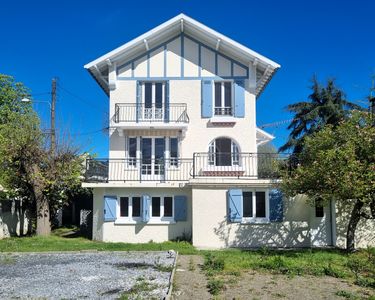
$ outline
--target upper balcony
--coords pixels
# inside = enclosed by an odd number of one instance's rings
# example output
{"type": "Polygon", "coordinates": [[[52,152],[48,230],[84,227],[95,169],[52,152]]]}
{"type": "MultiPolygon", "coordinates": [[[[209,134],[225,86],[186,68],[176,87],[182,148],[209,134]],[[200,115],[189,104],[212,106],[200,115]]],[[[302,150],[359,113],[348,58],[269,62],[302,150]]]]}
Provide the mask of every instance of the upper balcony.
{"type": "Polygon", "coordinates": [[[187,104],[183,103],[171,103],[168,105],[159,105],[154,103],[150,104],[140,103],[115,103],[115,113],[113,119],[115,126],[126,129],[129,128],[154,128],[159,129],[163,128],[176,129],[181,129],[186,128],[189,122],[189,117],[187,113],[187,104]]]}

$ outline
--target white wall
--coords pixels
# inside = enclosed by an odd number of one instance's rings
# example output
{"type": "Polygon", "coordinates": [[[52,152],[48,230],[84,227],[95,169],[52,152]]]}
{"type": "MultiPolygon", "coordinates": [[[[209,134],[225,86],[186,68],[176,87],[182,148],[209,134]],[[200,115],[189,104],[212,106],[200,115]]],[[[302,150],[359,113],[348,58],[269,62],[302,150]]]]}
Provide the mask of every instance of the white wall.
{"type": "Polygon", "coordinates": [[[122,189],[124,188],[100,189],[94,189],[93,222],[93,239],[106,241],[117,242],[140,243],[146,243],[151,241],[158,242],[162,242],[175,239],[184,236],[191,236],[191,222],[192,218],[191,197],[191,191],[188,189],[144,189],[136,188],[122,189]],[[146,193],[151,196],[161,196],[165,194],[170,195],[186,195],[188,200],[187,203],[187,221],[180,221],[173,224],[151,224],[139,223],[135,225],[133,224],[115,224],[115,222],[103,222],[104,200],[103,202],[104,195],[121,195],[144,194],[146,193]]]}
{"type": "Polygon", "coordinates": [[[26,235],[28,232],[29,223],[29,219],[26,211],[22,211],[18,210],[15,201],[3,201],[0,200],[0,239],[9,237],[13,236],[17,236],[26,235]],[[5,205],[11,209],[5,211],[5,205]]]}

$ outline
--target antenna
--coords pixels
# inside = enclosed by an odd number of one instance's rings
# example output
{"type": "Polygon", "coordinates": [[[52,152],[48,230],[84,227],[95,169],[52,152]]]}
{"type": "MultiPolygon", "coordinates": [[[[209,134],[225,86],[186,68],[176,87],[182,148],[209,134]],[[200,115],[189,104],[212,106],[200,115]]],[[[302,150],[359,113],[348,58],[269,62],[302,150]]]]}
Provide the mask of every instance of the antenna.
{"type": "Polygon", "coordinates": [[[264,129],[262,128],[273,127],[277,127],[279,126],[290,122],[294,120],[292,119],[286,119],[288,120],[276,121],[278,122],[269,123],[258,126],[259,128],[264,129]]]}

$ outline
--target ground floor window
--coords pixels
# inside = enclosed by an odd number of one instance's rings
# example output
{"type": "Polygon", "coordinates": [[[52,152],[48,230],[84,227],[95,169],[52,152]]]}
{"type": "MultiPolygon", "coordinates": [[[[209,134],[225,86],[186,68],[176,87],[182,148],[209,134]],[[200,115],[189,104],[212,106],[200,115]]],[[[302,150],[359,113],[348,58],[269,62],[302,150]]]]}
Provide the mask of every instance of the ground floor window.
{"type": "Polygon", "coordinates": [[[256,221],[263,222],[269,220],[269,199],[267,191],[242,191],[243,211],[243,215],[244,221],[253,222],[258,222],[256,221]]]}
{"type": "Polygon", "coordinates": [[[171,196],[166,196],[162,197],[156,196],[158,197],[152,197],[151,206],[151,217],[154,218],[161,218],[159,219],[168,218],[173,218],[173,197],[171,196]]]}
{"type": "Polygon", "coordinates": [[[132,196],[134,197],[120,197],[120,202],[119,200],[120,208],[120,213],[119,217],[126,218],[137,218],[141,217],[141,197],[137,196],[132,196]]]}

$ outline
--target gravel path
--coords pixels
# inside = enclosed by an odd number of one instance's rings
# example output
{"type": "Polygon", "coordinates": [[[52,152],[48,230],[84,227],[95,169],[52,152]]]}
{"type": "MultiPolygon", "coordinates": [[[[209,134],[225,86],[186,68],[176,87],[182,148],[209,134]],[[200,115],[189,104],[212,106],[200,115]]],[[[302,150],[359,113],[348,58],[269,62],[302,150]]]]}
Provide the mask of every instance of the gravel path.
{"type": "Polygon", "coordinates": [[[115,299],[126,294],[130,299],[138,297],[162,299],[167,294],[170,276],[174,261],[174,255],[170,255],[166,252],[98,252],[96,253],[74,253],[0,254],[0,299],[18,298],[25,299],[33,298],[54,299],[75,299],[79,298],[96,299],[115,299]]]}

